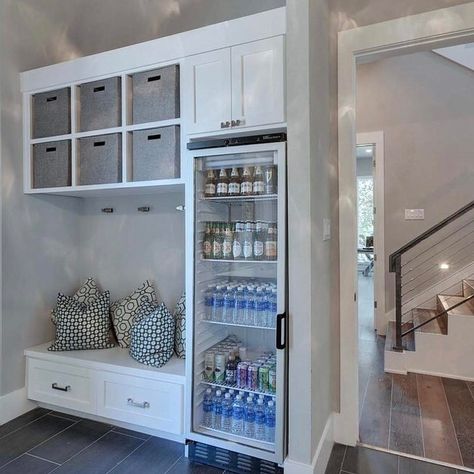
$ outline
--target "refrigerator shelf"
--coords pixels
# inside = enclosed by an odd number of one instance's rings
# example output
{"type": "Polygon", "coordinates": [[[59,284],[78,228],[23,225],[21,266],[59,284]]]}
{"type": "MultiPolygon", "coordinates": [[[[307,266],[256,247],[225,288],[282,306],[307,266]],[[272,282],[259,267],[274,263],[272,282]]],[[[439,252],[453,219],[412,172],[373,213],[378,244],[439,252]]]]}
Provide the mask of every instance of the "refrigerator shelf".
{"type": "Polygon", "coordinates": [[[266,327],[262,326],[250,325],[240,324],[215,321],[204,319],[202,319],[203,322],[211,324],[227,326],[241,327],[245,328],[258,329],[275,331],[277,329],[274,327],[266,327]]]}
{"type": "Polygon", "coordinates": [[[265,392],[243,388],[238,387],[237,384],[231,384],[211,382],[210,382],[203,379],[201,381],[202,384],[220,388],[229,389],[233,389],[237,391],[242,391],[247,393],[251,393],[257,395],[262,395],[276,398],[276,393],[270,392],[265,392]]]}
{"type": "Polygon", "coordinates": [[[235,263],[239,264],[241,263],[262,264],[277,264],[277,260],[244,260],[222,259],[208,259],[202,258],[201,261],[206,262],[214,262],[231,263],[235,263]]]}
{"type": "Polygon", "coordinates": [[[279,195],[273,194],[271,195],[265,195],[243,196],[235,196],[215,197],[211,197],[203,198],[202,201],[219,202],[230,203],[241,202],[245,202],[268,201],[276,201],[279,195]]]}
{"type": "Polygon", "coordinates": [[[212,436],[220,435],[220,436],[227,440],[241,443],[261,449],[267,450],[274,451],[275,444],[265,441],[261,441],[254,438],[250,438],[243,436],[233,434],[228,432],[204,426],[205,425],[199,425],[198,431],[204,434],[208,434],[212,436]]]}

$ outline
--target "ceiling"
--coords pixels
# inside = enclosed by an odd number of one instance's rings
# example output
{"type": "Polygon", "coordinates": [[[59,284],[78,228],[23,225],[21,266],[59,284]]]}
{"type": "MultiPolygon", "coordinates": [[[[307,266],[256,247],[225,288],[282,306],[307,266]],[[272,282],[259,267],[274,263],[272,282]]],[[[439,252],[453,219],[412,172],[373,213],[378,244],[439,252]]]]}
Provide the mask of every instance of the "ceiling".
{"type": "Polygon", "coordinates": [[[440,55],[474,71],[474,43],[470,43],[468,44],[462,45],[444,48],[434,50],[434,52],[440,55]]]}

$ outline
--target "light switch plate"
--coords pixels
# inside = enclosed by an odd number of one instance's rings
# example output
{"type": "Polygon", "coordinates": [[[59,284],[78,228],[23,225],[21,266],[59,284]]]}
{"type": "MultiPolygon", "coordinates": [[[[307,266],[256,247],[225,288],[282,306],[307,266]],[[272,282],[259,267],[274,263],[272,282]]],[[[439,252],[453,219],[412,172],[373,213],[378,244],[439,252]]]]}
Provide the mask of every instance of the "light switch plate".
{"type": "Polygon", "coordinates": [[[331,223],[329,218],[324,218],[323,221],[323,241],[325,241],[330,240],[331,236],[331,223]]]}
{"type": "Polygon", "coordinates": [[[405,220],[424,220],[424,209],[405,209],[405,220]]]}

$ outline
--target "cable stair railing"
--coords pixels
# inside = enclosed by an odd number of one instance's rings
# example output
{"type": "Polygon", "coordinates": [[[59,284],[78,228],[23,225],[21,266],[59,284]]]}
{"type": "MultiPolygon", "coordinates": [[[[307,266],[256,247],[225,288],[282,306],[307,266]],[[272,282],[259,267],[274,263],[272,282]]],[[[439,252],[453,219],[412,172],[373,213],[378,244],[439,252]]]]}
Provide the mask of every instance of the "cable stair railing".
{"type": "Polygon", "coordinates": [[[448,280],[449,276],[461,270],[474,261],[474,205],[474,200],[406,244],[389,256],[389,271],[395,273],[395,309],[396,313],[395,330],[395,345],[393,349],[397,351],[404,351],[404,338],[427,325],[447,315],[451,311],[474,300],[474,295],[467,296],[423,321],[416,323],[413,303],[419,294],[448,280]],[[407,315],[411,315],[412,319],[406,321],[407,315]],[[409,323],[410,329],[403,330],[409,323]]]}

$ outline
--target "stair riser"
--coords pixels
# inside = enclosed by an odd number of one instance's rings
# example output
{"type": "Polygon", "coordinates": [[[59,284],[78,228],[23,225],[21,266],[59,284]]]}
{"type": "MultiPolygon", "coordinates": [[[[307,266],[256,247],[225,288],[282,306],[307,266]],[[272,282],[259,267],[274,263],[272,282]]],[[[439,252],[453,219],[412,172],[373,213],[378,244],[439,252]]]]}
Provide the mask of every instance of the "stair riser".
{"type": "Polygon", "coordinates": [[[474,294],[474,287],[469,284],[468,282],[464,281],[463,282],[463,287],[464,297],[466,297],[470,296],[474,294]]]}

